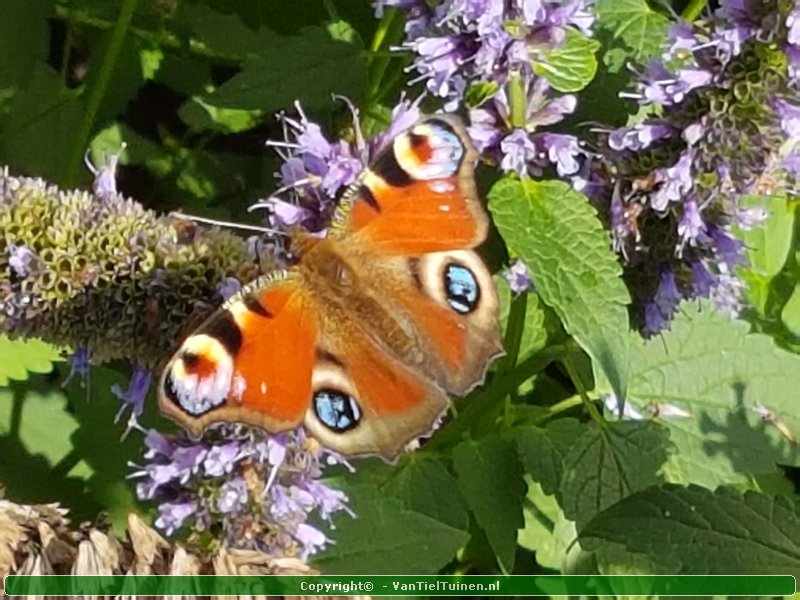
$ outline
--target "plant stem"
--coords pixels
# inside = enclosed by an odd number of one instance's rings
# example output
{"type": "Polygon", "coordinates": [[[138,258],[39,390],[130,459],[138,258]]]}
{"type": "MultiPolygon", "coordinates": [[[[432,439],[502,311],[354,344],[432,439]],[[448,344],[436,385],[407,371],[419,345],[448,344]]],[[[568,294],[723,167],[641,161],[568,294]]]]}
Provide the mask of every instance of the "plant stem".
{"type": "Polygon", "coordinates": [[[561,361],[567,371],[570,378],[575,386],[584,405],[591,418],[601,427],[605,427],[606,422],[590,398],[581,378],[575,367],[571,354],[567,354],[561,361]]]}
{"type": "Polygon", "coordinates": [[[698,18],[706,8],[708,0],[690,0],[688,4],[681,14],[681,18],[689,22],[691,22],[698,18]]]}
{"type": "Polygon", "coordinates": [[[86,151],[96,116],[109,84],[139,0],[122,0],[119,16],[111,32],[111,38],[98,69],[96,77],[88,90],[88,96],[84,113],[71,149],[68,154],[61,183],[66,189],[74,186],[79,167],[82,163],[82,157],[86,151]]]}

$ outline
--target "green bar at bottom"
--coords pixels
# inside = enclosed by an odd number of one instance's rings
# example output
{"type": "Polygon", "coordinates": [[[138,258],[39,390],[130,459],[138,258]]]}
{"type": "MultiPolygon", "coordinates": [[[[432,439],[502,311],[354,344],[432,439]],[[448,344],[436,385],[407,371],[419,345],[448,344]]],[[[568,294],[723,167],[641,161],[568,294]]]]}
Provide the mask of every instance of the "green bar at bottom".
{"type": "Polygon", "coordinates": [[[126,595],[137,596],[192,595],[209,596],[262,595],[365,595],[395,596],[414,595],[445,596],[482,595],[486,596],[525,595],[559,595],[716,596],[788,596],[795,593],[795,579],[792,575],[648,576],[535,576],[529,575],[507,576],[458,575],[448,576],[379,575],[373,576],[176,576],[30,576],[10,575],[5,580],[5,593],[10,596],[86,596],[91,595],[114,596],[126,595]]]}

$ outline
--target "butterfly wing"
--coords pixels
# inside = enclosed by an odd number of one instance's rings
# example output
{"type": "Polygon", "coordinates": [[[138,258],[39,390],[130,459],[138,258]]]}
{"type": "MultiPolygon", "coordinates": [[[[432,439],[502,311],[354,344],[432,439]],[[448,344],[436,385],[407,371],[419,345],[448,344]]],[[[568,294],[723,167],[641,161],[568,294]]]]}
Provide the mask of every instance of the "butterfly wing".
{"type": "Polygon", "coordinates": [[[361,278],[374,298],[387,304],[398,317],[411,323],[425,352],[424,369],[449,392],[463,394],[482,381],[490,361],[502,353],[498,323],[499,301],[490,273],[481,259],[472,249],[484,241],[488,228],[488,218],[478,198],[474,180],[474,166],[477,154],[461,121],[455,117],[438,115],[424,120],[398,136],[348,191],[336,216],[332,237],[343,240],[342,249],[352,264],[362,265],[361,278]]]}
{"type": "Polygon", "coordinates": [[[319,330],[319,320],[313,302],[295,274],[279,272],[255,281],[229,300],[191,335],[187,337],[164,369],[159,388],[159,405],[162,412],[198,436],[211,423],[220,421],[243,422],[274,432],[290,429],[302,423],[311,395],[311,379],[319,330]]]}

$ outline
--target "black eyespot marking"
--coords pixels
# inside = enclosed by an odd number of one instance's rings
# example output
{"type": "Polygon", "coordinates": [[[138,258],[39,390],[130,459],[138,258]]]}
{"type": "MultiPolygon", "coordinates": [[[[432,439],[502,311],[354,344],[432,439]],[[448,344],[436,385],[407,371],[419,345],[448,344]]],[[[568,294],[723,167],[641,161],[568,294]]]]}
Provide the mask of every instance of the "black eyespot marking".
{"type": "Polygon", "coordinates": [[[475,310],[479,302],[480,296],[480,289],[476,278],[473,272],[465,266],[454,263],[450,263],[445,266],[444,273],[444,286],[447,302],[453,310],[461,314],[468,314],[475,310]]]}
{"type": "Polygon", "coordinates": [[[246,307],[251,311],[263,317],[268,318],[274,317],[271,313],[264,307],[256,296],[248,294],[243,297],[243,301],[246,307]]]}
{"type": "Polygon", "coordinates": [[[223,310],[201,327],[198,333],[204,334],[214,338],[221,343],[230,356],[235,356],[241,348],[243,342],[242,333],[234,319],[232,314],[227,310],[223,310]]]}
{"type": "Polygon", "coordinates": [[[343,433],[356,427],[360,421],[362,414],[360,407],[354,398],[338,390],[330,388],[324,388],[315,392],[313,396],[313,404],[316,415],[323,424],[335,433],[343,433]]]}
{"type": "Polygon", "coordinates": [[[184,351],[181,355],[181,359],[186,369],[190,371],[194,369],[198,365],[200,361],[200,357],[196,354],[188,351],[184,351]]]}
{"type": "Polygon", "coordinates": [[[404,187],[411,185],[414,181],[407,171],[398,163],[393,147],[389,146],[377,159],[372,166],[372,171],[382,178],[389,186],[404,187]]]}

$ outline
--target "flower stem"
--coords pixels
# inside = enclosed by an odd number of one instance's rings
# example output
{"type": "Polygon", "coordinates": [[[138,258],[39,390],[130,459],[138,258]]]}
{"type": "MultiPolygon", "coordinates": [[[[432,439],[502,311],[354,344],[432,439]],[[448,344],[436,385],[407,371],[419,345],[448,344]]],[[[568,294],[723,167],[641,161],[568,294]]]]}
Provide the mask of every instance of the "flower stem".
{"type": "Polygon", "coordinates": [[[122,0],[119,16],[111,32],[111,37],[98,69],[97,76],[89,87],[85,110],[71,149],[67,156],[64,172],[61,183],[65,187],[72,187],[75,183],[79,167],[82,163],[82,158],[87,148],[96,116],[109,84],[139,0],[122,0]]]}
{"type": "Polygon", "coordinates": [[[513,72],[509,78],[508,89],[510,118],[511,126],[515,128],[524,128],[526,124],[527,101],[526,92],[522,78],[518,72],[513,72]]]}
{"type": "Polygon", "coordinates": [[[606,422],[590,398],[581,378],[576,368],[571,354],[566,354],[561,360],[570,378],[575,386],[584,405],[591,418],[601,427],[605,427],[606,422]]]}
{"type": "Polygon", "coordinates": [[[691,22],[698,18],[706,8],[708,0],[690,0],[688,4],[681,14],[681,18],[689,22],[691,22]]]}

